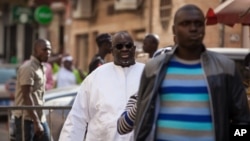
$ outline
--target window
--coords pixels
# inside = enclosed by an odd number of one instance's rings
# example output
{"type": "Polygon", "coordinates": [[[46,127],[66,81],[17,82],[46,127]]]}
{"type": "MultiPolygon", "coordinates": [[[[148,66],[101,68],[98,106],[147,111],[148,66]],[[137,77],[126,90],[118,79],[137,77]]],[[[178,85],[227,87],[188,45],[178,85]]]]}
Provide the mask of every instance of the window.
{"type": "Polygon", "coordinates": [[[172,0],[161,0],[160,3],[160,9],[159,13],[160,11],[160,16],[161,24],[163,29],[167,29],[168,28],[171,14],[172,6],[172,0]]]}

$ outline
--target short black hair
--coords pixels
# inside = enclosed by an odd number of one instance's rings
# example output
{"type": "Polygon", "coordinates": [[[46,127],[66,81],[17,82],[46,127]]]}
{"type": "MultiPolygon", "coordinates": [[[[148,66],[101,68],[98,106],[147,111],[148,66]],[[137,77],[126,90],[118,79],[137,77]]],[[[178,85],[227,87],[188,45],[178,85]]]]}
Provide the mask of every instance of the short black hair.
{"type": "Polygon", "coordinates": [[[154,34],[148,34],[145,36],[145,40],[147,38],[151,39],[152,42],[158,45],[159,43],[159,39],[158,35],[154,34]]]}
{"type": "Polygon", "coordinates": [[[179,8],[176,12],[174,16],[174,24],[175,24],[179,13],[183,11],[196,10],[203,14],[204,17],[204,14],[202,10],[197,6],[193,4],[188,4],[186,5],[185,5],[179,8]]]}
{"type": "Polygon", "coordinates": [[[99,48],[104,42],[106,42],[111,40],[111,35],[107,33],[101,33],[103,34],[99,34],[96,38],[96,42],[99,48]]]}

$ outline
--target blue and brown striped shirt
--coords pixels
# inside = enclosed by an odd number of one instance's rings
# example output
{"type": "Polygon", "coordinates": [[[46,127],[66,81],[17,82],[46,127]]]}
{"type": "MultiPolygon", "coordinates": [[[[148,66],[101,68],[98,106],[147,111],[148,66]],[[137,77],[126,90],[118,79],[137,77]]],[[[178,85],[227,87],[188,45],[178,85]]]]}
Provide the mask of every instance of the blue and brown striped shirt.
{"type": "Polygon", "coordinates": [[[157,124],[157,141],[214,141],[214,131],[212,120],[210,104],[209,102],[210,98],[208,92],[208,88],[205,77],[204,72],[202,68],[199,60],[193,61],[186,61],[176,57],[176,56],[171,59],[167,68],[165,78],[163,81],[159,90],[160,98],[160,110],[158,115],[157,124]]]}

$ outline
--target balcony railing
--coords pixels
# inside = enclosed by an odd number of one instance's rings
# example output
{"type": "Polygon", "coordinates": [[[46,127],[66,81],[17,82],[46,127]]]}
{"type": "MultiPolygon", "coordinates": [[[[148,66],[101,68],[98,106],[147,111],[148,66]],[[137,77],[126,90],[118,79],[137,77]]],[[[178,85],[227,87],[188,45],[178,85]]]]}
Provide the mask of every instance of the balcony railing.
{"type": "MultiPolygon", "coordinates": [[[[54,132],[60,132],[60,130],[65,120],[68,113],[71,108],[71,106],[0,106],[0,110],[1,112],[5,111],[7,116],[8,116],[8,125],[9,123],[8,130],[8,137],[9,141],[11,141],[15,140],[13,135],[15,128],[13,125],[14,125],[14,119],[12,113],[13,110],[21,110],[22,112],[25,110],[44,110],[44,111],[46,114],[48,124],[50,129],[50,133],[51,141],[58,140],[59,135],[58,133],[53,135],[54,132]],[[52,122],[52,118],[57,118],[53,120],[59,120],[60,118],[61,122],[58,128],[53,127],[54,124],[52,122]],[[55,116],[57,117],[52,117],[53,111],[55,116]],[[59,131],[58,129],[59,127],[59,131]]],[[[22,130],[22,141],[24,141],[24,130],[22,130]]],[[[24,125],[23,123],[24,120],[22,119],[22,125],[24,125]]]]}

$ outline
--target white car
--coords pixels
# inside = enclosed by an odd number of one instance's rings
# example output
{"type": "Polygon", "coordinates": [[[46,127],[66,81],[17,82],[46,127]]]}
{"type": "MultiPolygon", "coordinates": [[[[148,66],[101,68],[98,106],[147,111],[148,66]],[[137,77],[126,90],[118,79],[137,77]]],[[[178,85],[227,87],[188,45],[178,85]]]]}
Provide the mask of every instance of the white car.
{"type": "MultiPolygon", "coordinates": [[[[47,91],[44,97],[45,101],[44,106],[58,106],[56,107],[64,106],[71,107],[73,103],[79,89],[79,85],[75,85],[77,86],[63,87],[65,88],[59,88],[47,91]]],[[[54,141],[57,141],[59,138],[60,133],[65,120],[70,110],[69,108],[65,109],[60,109],[50,110],[50,114],[48,110],[45,110],[45,111],[47,115],[47,121],[50,127],[50,130],[54,141]]]]}
{"type": "MultiPolygon", "coordinates": [[[[15,86],[15,81],[17,65],[3,64],[1,64],[0,67],[0,106],[8,106],[12,105],[14,96],[15,86]]],[[[0,116],[7,116],[7,111],[0,111],[0,116]]]]}

